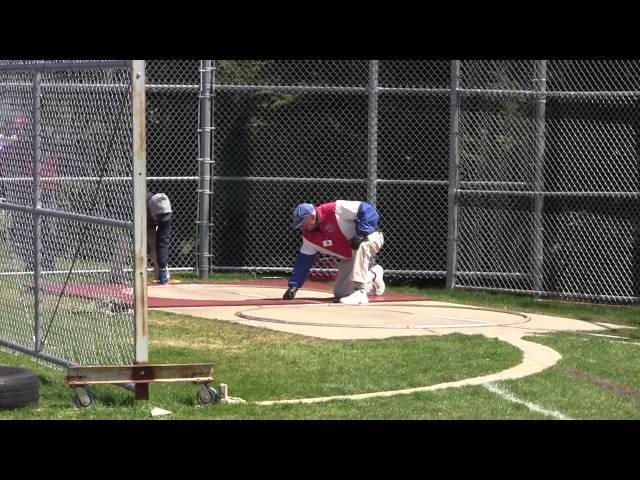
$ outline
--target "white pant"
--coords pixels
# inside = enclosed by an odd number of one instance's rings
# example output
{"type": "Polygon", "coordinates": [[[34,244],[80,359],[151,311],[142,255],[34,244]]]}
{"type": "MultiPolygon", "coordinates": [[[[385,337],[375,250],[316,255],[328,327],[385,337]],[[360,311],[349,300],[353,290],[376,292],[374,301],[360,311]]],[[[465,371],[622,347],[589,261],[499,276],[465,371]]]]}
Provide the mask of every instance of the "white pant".
{"type": "Polygon", "coordinates": [[[375,232],[368,235],[368,241],[362,243],[357,251],[354,251],[352,258],[340,260],[334,288],[334,294],[336,298],[341,298],[350,295],[354,290],[354,282],[365,284],[365,289],[368,290],[374,274],[369,271],[371,257],[379,252],[383,246],[384,240],[382,232],[375,232]]]}

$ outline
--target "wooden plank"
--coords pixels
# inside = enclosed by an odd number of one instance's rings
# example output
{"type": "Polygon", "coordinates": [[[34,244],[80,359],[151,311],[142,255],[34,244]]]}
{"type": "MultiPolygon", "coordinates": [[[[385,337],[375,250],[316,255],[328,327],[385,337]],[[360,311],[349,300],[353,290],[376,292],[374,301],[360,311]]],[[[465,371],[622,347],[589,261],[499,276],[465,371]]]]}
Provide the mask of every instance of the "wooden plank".
{"type": "Polygon", "coordinates": [[[78,386],[92,384],[152,383],[174,383],[178,382],[207,383],[213,381],[213,364],[140,364],[138,365],[94,366],[77,366],[69,367],[65,379],[65,383],[71,386],[78,386]]]}

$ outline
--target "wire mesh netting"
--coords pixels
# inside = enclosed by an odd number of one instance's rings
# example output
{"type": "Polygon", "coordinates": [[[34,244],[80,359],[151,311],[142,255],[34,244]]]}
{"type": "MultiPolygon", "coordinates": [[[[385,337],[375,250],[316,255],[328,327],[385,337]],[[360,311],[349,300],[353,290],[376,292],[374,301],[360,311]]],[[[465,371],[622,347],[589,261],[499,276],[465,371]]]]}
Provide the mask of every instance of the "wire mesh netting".
{"type": "Polygon", "coordinates": [[[198,156],[198,101],[200,76],[199,67],[200,62],[196,60],[149,60],[146,64],[147,190],[154,193],[162,192],[168,196],[172,204],[173,214],[172,240],[169,267],[191,269],[195,263],[195,252],[197,240],[195,226],[197,220],[198,156]]]}
{"type": "MultiPolygon", "coordinates": [[[[212,268],[285,269],[287,255],[273,245],[285,245],[285,251],[296,251],[297,238],[292,239],[285,226],[289,209],[299,201],[321,202],[336,197],[364,199],[367,182],[374,182],[387,243],[379,258],[389,273],[398,277],[441,278],[446,274],[447,210],[450,126],[449,95],[450,61],[379,61],[378,85],[371,91],[364,62],[218,61],[214,154],[216,177],[212,206],[212,268]],[[370,97],[377,94],[375,151],[376,177],[371,178],[370,97]],[[263,182],[264,188],[248,185],[263,182]]],[[[638,299],[638,108],[638,61],[546,61],[523,60],[461,61],[460,85],[459,164],[456,203],[459,212],[456,277],[459,286],[622,301],[638,299]]]]}
{"type": "MultiPolygon", "coordinates": [[[[291,212],[298,203],[305,201],[317,204],[338,199],[366,200],[371,168],[368,139],[371,117],[368,61],[285,61],[216,61],[215,108],[214,180],[211,208],[211,236],[212,270],[245,268],[256,272],[272,270],[288,271],[299,247],[300,237],[290,229],[291,212]]],[[[377,141],[377,194],[375,200],[381,214],[381,225],[388,246],[378,255],[378,261],[401,276],[444,276],[446,259],[446,192],[448,169],[448,92],[442,88],[449,83],[449,62],[382,62],[380,69],[377,141]],[[427,232],[410,232],[406,224],[419,221],[415,213],[422,209],[428,212],[430,227],[427,232]],[[407,258],[414,258],[410,267],[407,258]]]]}
{"type": "Polygon", "coordinates": [[[62,62],[41,64],[42,70],[20,71],[21,66],[0,72],[0,112],[2,139],[0,154],[0,177],[3,251],[0,257],[0,332],[3,340],[68,363],[97,364],[125,364],[133,361],[132,259],[132,144],[130,70],[126,68],[81,68],[82,62],[62,62]],[[32,207],[44,209],[34,214],[32,207]]]}
{"type": "Polygon", "coordinates": [[[638,109],[640,62],[634,61],[546,61],[546,78],[542,79],[531,62],[519,61],[501,62],[462,62],[461,85],[486,91],[463,91],[461,105],[458,273],[458,285],[471,287],[528,292],[605,301],[637,301],[640,294],[638,251],[639,215],[638,109]],[[465,184],[465,180],[485,182],[485,186],[465,184]],[[509,89],[518,91],[488,93],[489,89],[509,89]]]}
{"type": "Polygon", "coordinates": [[[533,62],[477,61],[461,63],[460,83],[463,89],[472,91],[462,93],[460,101],[458,222],[458,259],[456,277],[458,286],[479,286],[514,289],[532,289],[533,221],[533,199],[524,192],[532,191],[536,172],[535,125],[533,97],[525,93],[532,88],[533,62]]]}

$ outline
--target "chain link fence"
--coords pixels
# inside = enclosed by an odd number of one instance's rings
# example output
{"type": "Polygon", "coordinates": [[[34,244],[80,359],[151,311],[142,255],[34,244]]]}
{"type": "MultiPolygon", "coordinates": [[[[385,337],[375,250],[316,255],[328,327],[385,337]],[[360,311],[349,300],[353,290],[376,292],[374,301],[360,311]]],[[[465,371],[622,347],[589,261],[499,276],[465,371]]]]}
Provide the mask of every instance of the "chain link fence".
{"type": "Polygon", "coordinates": [[[147,190],[154,193],[163,192],[169,197],[174,211],[173,216],[171,255],[169,265],[173,269],[193,269],[197,244],[195,225],[197,220],[198,202],[197,192],[198,184],[198,103],[200,76],[200,60],[151,60],[146,62],[147,162],[147,190]]]}
{"type": "Polygon", "coordinates": [[[382,227],[387,245],[378,258],[390,274],[407,277],[444,277],[446,272],[448,129],[448,99],[449,65],[447,61],[424,62],[381,62],[372,75],[370,61],[361,61],[216,61],[214,167],[211,210],[211,265],[214,270],[288,271],[299,247],[300,236],[290,230],[291,212],[297,203],[307,201],[317,204],[337,199],[374,201],[382,212],[382,227]],[[426,227],[430,234],[413,238],[426,227]]]}
{"type": "Polygon", "coordinates": [[[459,286],[616,302],[637,301],[640,295],[639,218],[638,108],[640,63],[636,61],[505,61],[499,62],[461,62],[460,82],[459,232],[456,279],[459,286]]]}
{"type": "MultiPolygon", "coordinates": [[[[175,208],[170,269],[194,270],[200,248],[210,270],[287,274],[300,244],[299,236],[289,228],[291,212],[296,203],[354,199],[374,201],[381,213],[386,245],[377,258],[390,278],[447,280],[452,286],[614,301],[637,301],[640,296],[638,204],[638,102],[640,74],[638,61],[460,61],[458,75],[452,75],[452,61],[215,60],[211,89],[211,159],[203,158],[202,131],[203,68],[200,60],[151,60],[147,62],[147,189],[168,194],[175,208]],[[205,192],[209,245],[199,244],[198,225],[203,183],[211,185],[205,192]],[[211,161],[211,180],[199,178],[201,162],[211,161]]],[[[101,78],[89,78],[86,70],[55,72],[43,72],[43,92],[58,81],[55,104],[42,118],[56,125],[59,147],[45,137],[44,144],[60,157],[96,160],[108,131],[113,132],[113,115],[106,107],[117,93],[118,73],[104,71],[101,78]],[[81,85],[96,98],[81,111],[65,105],[74,101],[65,83],[81,85]],[[103,138],[98,143],[70,137],[78,129],[88,138],[103,138]],[[87,87],[102,83],[112,88],[87,87]]],[[[4,112],[21,98],[28,111],[33,71],[3,73],[4,112]]],[[[129,172],[115,170],[106,174],[102,189],[114,189],[113,200],[100,200],[95,207],[99,215],[123,217],[131,206],[117,200],[129,172]]],[[[30,214],[3,209],[5,238],[32,240],[30,214]]],[[[29,174],[6,170],[1,197],[28,204],[29,174]]],[[[40,227],[50,251],[66,249],[73,237],[55,236],[60,220],[44,218],[40,227]]],[[[43,185],[69,185],[61,195],[71,212],[87,189],[74,180],[44,181],[43,185]]],[[[6,255],[6,273],[30,263],[29,253],[6,255]]],[[[72,174],[79,178],[98,177],[97,167],[89,161],[72,174]]],[[[96,258],[109,259],[111,246],[95,244],[96,258]]],[[[111,271],[114,263],[104,261],[85,270],[111,271]]],[[[41,198],[44,205],[53,202],[51,193],[44,187],[41,198]]],[[[42,266],[53,269],[48,254],[43,253],[42,266]]],[[[32,145],[23,142],[23,155],[30,158],[32,145]]],[[[20,334],[30,339],[28,329],[20,334]]]]}
{"type": "Polygon", "coordinates": [[[0,345],[28,353],[58,365],[83,364],[131,364],[134,355],[132,279],[132,179],[131,68],[126,62],[92,61],[0,61],[0,268],[0,345]],[[116,271],[116,265],[129,266],[128,271],[116,271]]]}
{"type": "MultiPolygon", "coordinates": [[[[616,301],[638,301],[640,289],[638,223],[638,108],[640,74],[638,61],[444,61],[216,60],[212,90],[212,164],[209,215],[208,263],[211,271],[288,272],[300,240],[289,228],[291,209],[302,200],[317,203],[338,199],[368,199],[375,202],[381,212],[386,244],[378,259],[389,276],[397,278],[447,279],[450,286],[616,301]]],[[[149,61],[148,112],[150,122],[149,139],[150,189],[164,189],[178,205],[172,267],[191,268],[196,264],[198,208],[198,107],[199,61],[149,61]]]]}

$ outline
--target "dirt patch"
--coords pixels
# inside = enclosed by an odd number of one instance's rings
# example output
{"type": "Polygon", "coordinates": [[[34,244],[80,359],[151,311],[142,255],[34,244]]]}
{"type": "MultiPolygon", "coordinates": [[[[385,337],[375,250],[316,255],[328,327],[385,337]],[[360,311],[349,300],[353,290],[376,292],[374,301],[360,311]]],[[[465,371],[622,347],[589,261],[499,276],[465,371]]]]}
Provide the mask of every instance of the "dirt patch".
{"type": "Polygon", "coordinates": [[[640,393],[634,390],[611,381],[607,379],[603,379],[577,369],[571,368],[566,371],[571,376],[586,381],[601,388],[612,391],[617,394],[640,402],[640,393]]]}

